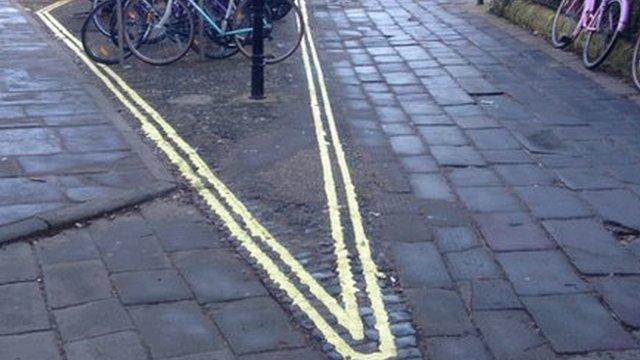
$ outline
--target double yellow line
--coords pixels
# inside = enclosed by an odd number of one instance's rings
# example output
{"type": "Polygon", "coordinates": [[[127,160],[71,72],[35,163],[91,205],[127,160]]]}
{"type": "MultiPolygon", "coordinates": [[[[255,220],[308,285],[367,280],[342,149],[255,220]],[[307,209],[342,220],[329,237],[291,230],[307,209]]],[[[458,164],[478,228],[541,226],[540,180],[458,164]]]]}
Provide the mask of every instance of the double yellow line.
{"type": "Polygon", "coordinates": [[[114,72],[106,66],[93,63],[83,52],[81,43],[57,20],[51,15],[52,11],[74,0],[62,0],[38,11],[37,15],[49,29],[73,51],[131,113],[139,121],[143,134],[155,143],[203,199],[207,205],[223,222],[230,232],[266,272],[271,280],[286,293],[292,300],[313,322],[326,339],[344,358],[377,360],[395,357],[396,350],[378,281],[378,269],[372,258],[370,244],[365,232],[355,190],[337,128],[321,65],[313,39],[305,0],[298,0],[303,16],[306,36],[301,46],[302,58],[306,76],[315,132],[323,171],[324,189],[326,197],[337,264],[337,271],[342,290],[341,297],[344,307],[323,288],[277,239],[253,217],[246,207],[212,171],[192,147],[179,136],[172,126],[114,72]],[[365,281],[364,289],[367,295],[376,320],[375,328],[378,332],[380,346],[376,352],[364,354],[353,349],[326,320],[304,294],[269,255],[261,249],[256,240],[270,248],[287,267],[300,283],[308,288],[311,295],[321,303],[349,333],[352,338],[358,340],[364,338],[364,326],[359,314],[356,294],[358,290],[354,277],[345,240],[337,183],[333,171],[331,153],[336,158],[336,165],[342,184],[358,258],[361,264],[365,281]]]}

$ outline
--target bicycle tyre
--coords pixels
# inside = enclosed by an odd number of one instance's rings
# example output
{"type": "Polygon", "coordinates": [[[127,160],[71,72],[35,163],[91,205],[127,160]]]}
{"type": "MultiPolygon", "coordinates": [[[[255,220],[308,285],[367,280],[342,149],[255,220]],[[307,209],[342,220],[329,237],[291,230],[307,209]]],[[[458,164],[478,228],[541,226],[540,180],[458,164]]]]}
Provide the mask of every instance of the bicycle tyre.
{"type": "MultiPolygon", "coordinates": [[[[149,19],[148,13],[141,17],[138,13],[140,7],[134,8],[132,12],[128,11],[136,0],[128,0],[124,6],[123,12],[125,19],[124,29],[125,41],[135,57],[148,64],[159,66],[172,64],[186,55],[191,48],[195,35],[195,22],[193,18],[193,14],[189,9],[185,1],[181,0],[173,0],[173,5],[178,7],[181,10],[179,16],[183,16],[186,21],[187,31],[184,35],[185,39],[183,42],[185,46],[174,54],[167,56],[152,56],[142,51],[142,49],[146,49],[150,46],[155,46],[159,44],[163,41],[171,38],[165,36],[168,31],[151,39],[141,39],[138,35],[134,33],[134,37],[132,38],[129,24],[137,18],[133,18],[133,16],[138,16],[142,19],[149,19]]],[[[147,24],[146,27],[154,26],[147,24]]],[[[164,27],[169,27],[166,23],[164,27]]]]}
{"type": "Polygon", "coordinates": [[[639,36],[636,42],[634,53],[632,60],[632,73],[634,82],[638,89],[640,90],[640,36],[639,36]]]}
{"type": "MultiPolygon", "coordinates": [[[[595,59],[591,59],[589,52],[595,34],[600,32],[600,28],[597,32],[589,31],[585,39],[583,50],[583,62],[586,68],[593,69],[602,64],[615,46],[620,35],[618,23],[622,20],[618,18],[615,25],[616,27],[609,39],[607,45],[604,49],[595,59]]],[[[603,19],[608,16],[608,14],[614,5],[618,5],[619,13],[620,15],[622,12],[622,4],[620,0],[609,0],[605,7],[603,15],[603,19]]]]}
{"type": "Polygon", "coordinates": [[[584,1],[581,1],[580,5],[577,10],[575,14],[571,13],[572,8],[564,8],[573,5],[572,0],[563,0],[558,7],[553,19],[551,33],[551,41],[553,46],[558,49],[563,48],[569,45],[573,42],[574,38],[567,35],[561,34],[561,28],[560,21],[561,17],[573,18],[572,15],[577,15],[579,20],[580,15],[581,16],[584,5],[584,1]]]}
{"type": "MultiPolygon", "coordinates": [[[[118,48],[117,33],[114,33],[116,26],[116,15],[114,11],[116,4],[116,0],[108,0],[101,3],[92,10],[83,23],[81,30],[81,42],[86,55],[95,62],[107,65],[113,65],[118,63],[119,61],[117,54],[110,54],[108,49],[94,49],[94,47],[90,45],[89,36],[90,27],[95,26],[101,36],[106,38],[106,41],[110,42],[114,48],[118,48]],[[106,35],[102,31],[99,26],[97,26],[95,19],[100,12],[104,11],[104,7],[111,7],[112,13],[109,17],[109,30],[106,35]],[[103,50],[101,55],[100,50],[103,50]]],[[[131,56],[131,53],[125,45],[124,49],[125,53],[124,54],[125,58],[131,56]]]]}
{"type": "MultiPolygon", "coordinates": [[[[302,13],[298,6],[290,0],[279,0],[282,2],[289,2],[291,6],[290,15],[292,12],[296,22],[297,32],[294,45],[282,54],[271,57],[265,57],[265,64],[275,64],[283,61],[290,57],[299,47],[305,32],[305,28],[302,13]]],[[[236,36],[234,39],[241,53],[250,59],[252,55],[251,45],[253,40],[252,36],[246,37],[236,36]]],[[[274,27],[276,26],[270,13],[270,9],[266,6],[265,19],[274,27]]],[[[245,0],[236,8],[236,14],[239,9],[248,9],[247,6],[251,4],[252,0],[245,0]]],[[[234,25],[240,26],[244,21],[234,21],[234,25]]],[[[246,12],[252,14],[251,10],[246,12]]],[[[278,20],[282,22],[282,18],[278,20]]]]}

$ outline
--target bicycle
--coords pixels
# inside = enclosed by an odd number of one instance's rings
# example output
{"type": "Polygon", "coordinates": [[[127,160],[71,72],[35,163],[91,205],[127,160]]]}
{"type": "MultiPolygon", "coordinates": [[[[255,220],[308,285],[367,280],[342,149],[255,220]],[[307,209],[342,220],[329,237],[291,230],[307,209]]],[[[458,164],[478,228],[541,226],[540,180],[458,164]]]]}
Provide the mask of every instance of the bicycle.
{"type": "MultiPolygon", "coordinates": [[[[81,28],[80,39],[85,52],[89,58],[96,62],[111,65],[115,64],[119,62],[119,53],[117,25],[117,0],[107,0],[96,5],[86,18],[81,28]]],[[[132,54],[128,47],[124,46],[124,57],[127,58],[132,54]]]]}
{"type": "Polygon", "coordinates": [[[630,5],[629,0],[562,0],[553,19],[551,35],[552,44],[557,48],[563,48],[574,42],[583,31],[587,32],[584,42],[583,51],[583,64],[591,70],[601,64],[606,58],[614,47],[620,34],[626,27],[629,21],[630,5]]]}
{"type": "Polygon", "coordinates": [[[632,73],[634,82],[636,86],[640,89],[640,37],[639,35],[635,45],[634,54],[632,60],[632,73]]]}
{"type": "MultiPolygon", "coordinates": [[[[195,0],[128,0],[124,7],[124,39],[134,55],[143,61],[155,65],[166,65],[178,60],[185,55],[192,46],[195,36],[194,28],[197,22],[193,18],[202,19],[208,37],[213,40],[212,44],[219,52],[219,57],[225,57],[238,51],[247,56],[251,56],[253,13],[251,0],[244,0],[238,6],[231,0],[225,4],[217,0],[211,0],[214,8],[210,5],[201,7],[195,0]]],[[[274,17],[268,5],[264,22],[266,64],[271,64],[286,60],[299,46],[304,34],[301,11],[291,0],[277,0],[281,3],[288,3],[290,9],[278,20],[280,27],[286,27],[286,31],[277,31],[274,17]]]]}

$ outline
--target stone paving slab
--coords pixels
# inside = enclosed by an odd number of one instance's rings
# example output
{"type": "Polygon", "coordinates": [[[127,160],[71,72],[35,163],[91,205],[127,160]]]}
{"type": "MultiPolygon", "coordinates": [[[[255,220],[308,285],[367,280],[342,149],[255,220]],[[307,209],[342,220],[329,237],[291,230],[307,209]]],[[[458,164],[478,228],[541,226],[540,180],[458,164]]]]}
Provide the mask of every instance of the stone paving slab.
{"type": "MultiPolygon", "coordinates": [[[[411,196],[381,196],[389,205],[379,207],[404,217],[420,214],[433,235],[436,247],[392,236],[391,248],[400,283],[404,287],[427,355],[435,359],[491,358],[496,359],[555,359],[567,352],[586,352],[583,358],[631,358],[639,345],[627,325],[636,324],[635,277],[640,250],[637,195],[639,150],[632,139],[640,137],[639,105],[573,69],[577,61],[570,56],[552,57],[527,32],[500,24],[474,8],[475,2],[467,0],[429,1],[386,1],[364,0],[347,3],[326,2],[312,6],[323,59],[336,81],[329,86],[344,97],[341,114],[358,149],[374,158],[400,162],[411,185],[411,195],[422,202],[419,208],[395,205],[411,203],[411,196]],[[451,289],[445,281],[440,258],[455,286],[451,289]],[[606,309],[596,298],[602,296],[606,309]]],[[[399,228],[412,222],[397,222],[399,228]]]]}
{"type": "Polygon", "coordinates": [[[29,218],[39,213],[53,211],[101,199],[107,199],[123,195],[132,190],[170,178],[112,107],[106,98],[95,89],[61,49],[15,6],[11,2],[3,1],[0,5],[0,42],[3,48],[0,77],[0,194],[0,230],[5,225],[29,218]],[[132,171],[136,172],[137,182],[127,181],[132,171]]]}
{"type": "Polygon", "coordinates": [[[256,280],[251,268],[236,259],[235,250],[228,245],[223,234],[207,223],[193,206],[166,199],[143,205],[141,209],[110,218],[95,220],[83,228],[69,229],[50,237],[33,238],[26,242],[10,244],[0,249],[0,261],[12,256],[11,269],[0,280],[0,359],[61,360],[206,360],[327,358],[314,349],[301,329],[291,322],[290,316],[272,299],[262,283],[256,280]],[[179,264],[148,262],[148,240],[164,236],[168,244],[183,244],[195,246],[192,251],[177,251],[171,245],[167,251],[158,244],[151,254],[161,254],[164,259],[180,258],[179,264]],[[103,251],[102,245],[107,237],[127,244],[126,256],[119,260],[119,267],[111,267],[109,261],[112,251],[103,251]],[[169,234],[164,230],[173,223],[182,231],[169,234]],[[222,296],[200,297],[203,288],[213,294],[219,292],[222,296]],[[182,226],[184,220],[201,225],[190,229],[182,226]],[[204,273],[194,277],[193,269],[204,269],[204,273]],[[220,260],[234,259],[231,268],[220,260]],[[166,225],[158,232],[153,228],[160,223],[166,225]],[[223,295],[236,288],[232,298],[223,295]],[[219,287],[216,278],[223,280],[225,285],[219,287]],[[174,219],[170,214],[183,214],[174,219]],[[206,247],[216,247],[213,252],[206,247]]]}

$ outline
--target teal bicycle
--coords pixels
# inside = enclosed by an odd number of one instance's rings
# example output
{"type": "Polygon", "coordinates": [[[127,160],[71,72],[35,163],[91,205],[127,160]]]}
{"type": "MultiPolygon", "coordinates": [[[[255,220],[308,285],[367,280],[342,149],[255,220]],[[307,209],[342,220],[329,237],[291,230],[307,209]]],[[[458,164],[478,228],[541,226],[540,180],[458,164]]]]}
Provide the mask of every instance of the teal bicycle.
{"type": "MultiPolygon", "coordinates": [[[[123,7],[123,34],[128,49],[138,58],[145,62],[155,65],[164,65],[172,63],[180,59],[193,47],[213,58],[225,58],[238,52],[251,57],[253,38],[253,17],[252,0],[244,0],[237,6],[234,0],[164,0],[128,0],[123,7]],[[204,27],[204,36],[195,41],[195,29],[199,26],[204,27]]],[[[300,45],[304,32],[301,10],[291,0],[278,0],[279,4],[289,10],[284,13],[274,13],[271,6],[267,6],[264,22],[265,45],[264,50],[266,63],[271,64],[281,62],[293,54],[300,45]]]]}

